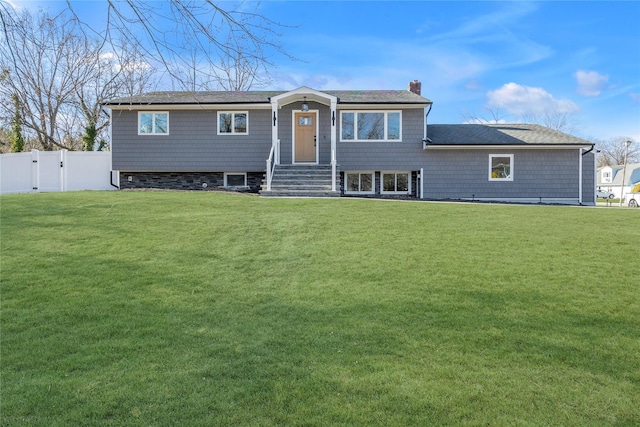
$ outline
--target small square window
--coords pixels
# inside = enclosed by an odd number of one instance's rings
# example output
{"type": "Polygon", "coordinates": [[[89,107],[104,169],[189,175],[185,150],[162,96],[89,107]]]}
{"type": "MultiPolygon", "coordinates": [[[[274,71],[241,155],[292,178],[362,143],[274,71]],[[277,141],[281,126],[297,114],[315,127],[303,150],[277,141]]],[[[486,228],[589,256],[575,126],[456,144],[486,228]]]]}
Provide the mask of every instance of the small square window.
{"type": "Polygon", "coordinates": [[[513,161],[514,157],[513,154],[489,154],[489,181],[513,181],[513,161]]]}

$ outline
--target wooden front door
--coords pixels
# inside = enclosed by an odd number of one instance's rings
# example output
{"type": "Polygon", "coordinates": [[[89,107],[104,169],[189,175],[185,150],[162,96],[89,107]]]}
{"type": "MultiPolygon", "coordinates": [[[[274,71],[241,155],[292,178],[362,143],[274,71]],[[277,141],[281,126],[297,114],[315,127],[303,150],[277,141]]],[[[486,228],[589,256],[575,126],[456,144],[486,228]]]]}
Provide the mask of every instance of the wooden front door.
{"type": "Polygon", "coordinates": [[[299,163],[316,163],[317,156],[316,158],[317,149],[316,145],[317,131],[317,112],[296,112],[294,115],[294,125],[295,129],[294,134],[294,150],[295,154],[294,158],[294,162],[299,163]]]}

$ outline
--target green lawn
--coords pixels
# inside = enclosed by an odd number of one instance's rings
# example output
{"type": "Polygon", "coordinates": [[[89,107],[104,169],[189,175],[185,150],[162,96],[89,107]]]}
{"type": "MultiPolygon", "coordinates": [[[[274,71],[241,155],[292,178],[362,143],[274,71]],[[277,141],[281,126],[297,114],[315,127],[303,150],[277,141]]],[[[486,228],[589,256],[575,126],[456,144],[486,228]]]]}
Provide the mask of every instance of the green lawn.
{"type": "Polygon", "coordinates": [[[640,210],[406,202],[344,199],[275,199],[209,192],[122,192],[11,195],[1,196],[1,366],[0,425],[262,426],[595,425],[639,425],[640,415],[640,210]]]}

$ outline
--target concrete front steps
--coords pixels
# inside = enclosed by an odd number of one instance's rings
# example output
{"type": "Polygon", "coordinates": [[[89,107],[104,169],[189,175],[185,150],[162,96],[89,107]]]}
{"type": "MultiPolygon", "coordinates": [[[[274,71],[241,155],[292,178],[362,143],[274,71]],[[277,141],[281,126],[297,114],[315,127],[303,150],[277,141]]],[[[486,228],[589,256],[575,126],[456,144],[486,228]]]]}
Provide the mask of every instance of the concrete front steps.
{"type": "MultiPolygon", "coordinates": [[[[272,197],[340,197],[340,191],[331,192],[331,180],[332,174],[330,165],[276,165],[271,185],[271,191],[266,191],[267,185],[266,176],[262,184],[261,196],[272,197]]],[[[336,190],[339,190],[339,174],[336,175],[336,190]]]]}

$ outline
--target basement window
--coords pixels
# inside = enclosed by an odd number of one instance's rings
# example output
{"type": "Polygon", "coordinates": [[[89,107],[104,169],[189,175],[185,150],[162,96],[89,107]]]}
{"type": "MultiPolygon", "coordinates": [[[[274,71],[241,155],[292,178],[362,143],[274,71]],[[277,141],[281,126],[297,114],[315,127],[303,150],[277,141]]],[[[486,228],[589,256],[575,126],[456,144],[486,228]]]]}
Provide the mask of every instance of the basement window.
{"type": "Polygon", "coordinates": [[[224,187],[246,187],[246,173],[224,173],[224,187]]]}
{"type": "Polygon", "coordinates": [[[374,172],[348,172],[344,175],[346,175],[345,189],[345,194],[374,194],[375,183],[374,172]]]}
{"type": "Polygon", "coordinates": [[[411,174],[408,172],[382,172],[382,194],[409,194],[411,187],[411,174]]]}

